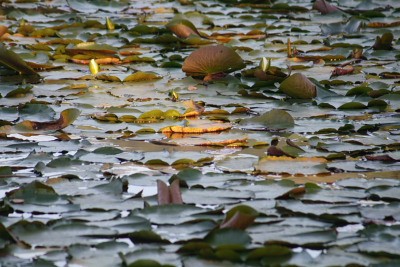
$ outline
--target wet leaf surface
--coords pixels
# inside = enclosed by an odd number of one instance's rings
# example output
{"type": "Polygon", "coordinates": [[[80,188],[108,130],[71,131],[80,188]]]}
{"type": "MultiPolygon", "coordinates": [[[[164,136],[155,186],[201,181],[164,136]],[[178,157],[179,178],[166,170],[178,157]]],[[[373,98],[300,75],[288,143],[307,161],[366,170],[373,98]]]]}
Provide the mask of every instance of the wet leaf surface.
{"type": "Polygon", "coordinates": [[[399,1],[240,1],[236,0],[164,1],[95,0],[91,1],[17,1],[5,0],[1,2],[0,42],[0,265],[11,266],[323,266],[399,266],[400,145],[399,46],[399,1]]]}

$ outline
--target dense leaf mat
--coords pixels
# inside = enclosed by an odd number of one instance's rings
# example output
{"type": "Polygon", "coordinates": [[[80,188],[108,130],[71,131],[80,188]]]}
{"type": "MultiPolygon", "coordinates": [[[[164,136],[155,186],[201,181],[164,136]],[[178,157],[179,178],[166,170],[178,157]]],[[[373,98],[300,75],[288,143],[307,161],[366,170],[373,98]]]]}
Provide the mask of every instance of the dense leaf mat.
{"type": "Polygon", "coordinates": [[[15,1],[3,0],[0,12],[0,266],[346,266],[400,266],[400,95],[399,50],[400,2],[392,0],[326,1],[164,0],[135,1],[121,0],[15,1]]]}

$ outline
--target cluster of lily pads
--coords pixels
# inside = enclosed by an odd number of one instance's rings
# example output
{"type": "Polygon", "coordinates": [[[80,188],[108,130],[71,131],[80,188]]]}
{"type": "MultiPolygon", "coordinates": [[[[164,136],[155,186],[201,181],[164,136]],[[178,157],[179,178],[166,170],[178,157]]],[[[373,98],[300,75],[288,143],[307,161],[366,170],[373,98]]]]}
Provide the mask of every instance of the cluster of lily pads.
{"type": "Polygon", "coordinates": [[[400,144],[399,52],[400,2],[387,0],[334,1],[320,0],[313,1],[179,0],[144,1],[114,0],[20,1],[4,0],[0,6],[0,145],[0,266],[356,266],[399,266],[400,144]]]}

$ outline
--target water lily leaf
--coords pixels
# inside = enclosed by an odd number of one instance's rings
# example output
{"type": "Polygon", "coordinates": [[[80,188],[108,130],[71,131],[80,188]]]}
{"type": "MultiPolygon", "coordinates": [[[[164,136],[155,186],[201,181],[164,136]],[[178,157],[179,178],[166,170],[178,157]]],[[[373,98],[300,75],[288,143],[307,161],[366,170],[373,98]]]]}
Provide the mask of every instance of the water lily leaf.
{"type": "Polygon", "coordinates": [[[138,82],[155,80],[162,79],[162,77],[152,72],[145,72],[139,71],[126,77],[123,81],[124,82],[138,82]]]}
{"type": "Polygon", "coordinates": [[[343,110],[356,109],[363,109],[367,108],[367,106],[359,102],[350,102],[346,103],[338,107],[339,110],[343,110]]]}
{"type": "Polygon", "coordinates": [[[334,12],[336,12],[340,10],[339,8],[331,4],[324,0],[316,0],[313,5],[313,9],[319,10],[318,11],[322,14],[328,14],[334,12]]]}
{"type": "Polygon", "coordinates": [[[198,134],[216,132],[220,132],[225,131],[231,128],[232,128],[232,124],[228,123],[216,122],[204,120],[191,120],[184,126],[177,125],[175,126],[169,126],[161,129],[161,132],[165,134],[177,133],[186,134],[198,134]]]}
{"type": "Polygon", "coordinates": [[[285,156],[279,157],[268,156],[261,158],[254,168],[259,171],[265,173],[279,173],[298,174],[309,175],[323,173],[330,173],[326,168],[326,160],[322,158],[310,158],[300,157],[296,158],[284,157],[285,156]]]}
{"type": "Polygon", "coordinates": [[[247,119],[243,119],[239,124],[249,128],[258,128],[279,129],[283,129],[290,128],[294,126],[294,119],[287,111],[278,109],[274,109],[267,112],[262,115],[247,119]]]}
{"type": "Polygon", "coordinates": [[[221,222],[220,226],[221,230],[223,228],[231,228],[240,229],[244,230],[245,229],[252,224],[259,214],[258,213],[258,212],[251,207],[244,205],[238,205],[227,212],[225,217],[223,221],[221,222]]]}
{"type": "Polygon", "coordinates": [[[7,199],[13,202],[17,201],[21,203],[42,204],[51,203],[59,199],[58,195],[53,188],[38,181],[34,181],[20,188],[10,191],[7,195],[7,199]]]}
{"type": "Polygon", "coordinates": [[[266,257],[286,256],[290,256],[292,254],[292,250],[289,248],[283,246],[277,245],[268,245],[263,247],[252,250],[247,256],[247,260],[257,260],[266,257]]]}
{"type": "Polygon", "coordinates": [[[227,73],[244,68],[245,64],[243,60],[232,48],[222,45],[216,45],[214,46],[210,46],[202,47],[196,50],[189,55],[184,61],[182,69],[187,75],[192,76],[205,76],[209,74],[227,73]]]}
{"type": "Polygon", "coordinates": [[[5,66],[16,71],[21,74],[32,75],[38,75],[38,73],[29,66],[19,55],[12,51],[7,49],[4,44],[0,44],[0,64],[5,66]]]}
{"type": "Polygon", "coordinates": [[[18,241],[12,234],[3,224],[4,223],[0,223],[0,248],[2,249],[9,244],[16,243],[18,243],[18,241]]]}
{"type": "Polygon", "coordinates": [[[307,77],[300,73],[295,73],[284,80],[280,85],[279,89],[290,97],[304,99],[308,99],[316,97],[317,93],[316,92],[316,85],[307,78],[307,77]]]}
{"type": "Polygon", "coordinates": [[[34,86],[28,85],[24,87],[21,86],[16,89],[9,92],[5,95],[6,98],[21,97],[25,96],[26,94],[30,93],[33,87],[34,86]]]}
{"type": "Polygon", "coordinates": [[[161,180],[157,180],[158,200],[158,204],[160,205],[173,204],[183,204],[182,196],[181,193],[179,185],[179,179],[175,179],[171,184],[169,187],[162,181],[161,180]]]}
{"type": "Polygon", "coordinates": [[[374,50],[392,50],[393,48],[392,44],[394,37],[393,33],[391,32],[387,32],[383,34],[381,35],[383,36],[377,36],[374,44],[373,47],[374,50]]]}
{"type": "MultiPolygon", "coordinates": [[[[22,122],[15,125],[14,130],[18,132],[24,132],[47,131],[56,131],[64,128],[68,126],[75,121],[80,114],[80,110],[73,108],[64,110],[60,114],[60,118],[54,121],[42,122],[26,120],[22,122]]],[[[0,133],[2,128],[0,127],[0,133]]]]}
{"type": "Polygon", "coordinates": [[[321,30],[324,35],[335,35],[344,33],[347,34],[353,34],[359,32],[359,31],[361,27],[361,23],[362,21],[358,19],[352,18],[347,23],[337,22],[329,24],[323,24],[320,26],[321,30]]]}
{"type": "Polygon", "coordinates": [[[174,19],[169,22],[169,23],[165,25],[166,28],[174,33],[177,37],[182,38],[187,38],[191,35],[195,35],[200,36],[200,34],[194,24],[188,20],[184,19],[174,19]]]}
{"type": "Polygon", "coordinates": [[[75,45],[70,44],[65,50],[67,54],[72,55],[82,54],[91,56],[92,54],[96,57],[104,57],[104,56],[108,57],[112,55],[116,55],[118,50],[114,47],[110,45],[106,44],[98,44],[94,42],[82,42],[75,45]]]}
{"type": "Polygon", "coordinates": [[[251,241],[251,237],[244,231],[239,229],[227,228],[222,229],[218,229],[213,231],[205,237],[205,241],[213,246],[218,248],[237,249],[241,249],[248,245],[251,241]]]}

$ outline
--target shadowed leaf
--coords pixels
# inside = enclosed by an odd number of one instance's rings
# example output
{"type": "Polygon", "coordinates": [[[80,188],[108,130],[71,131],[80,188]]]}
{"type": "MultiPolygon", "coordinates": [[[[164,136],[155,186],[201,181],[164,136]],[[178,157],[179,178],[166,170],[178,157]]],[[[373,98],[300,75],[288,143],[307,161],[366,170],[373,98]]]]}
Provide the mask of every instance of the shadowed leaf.
{"type": "Polygon", "coordinates": [[[17,124],[13,127],[5,127],[7,126],[0,127],[0,132],[4,132],[8,133],[13,132],[27,132],[54,131],[62,129],[70,125],[80,114],[80,110],[73,108],[67,109],[61,112],[59,120],[52,121],[42,122],[26,120],[21,122],[17,124]]]}
{"type": "Polygon", "coordinates": [[[12,51],[7,49],[4,45],[5,44],[0,44],[0,64],[5,66],[18,72],[21,74],[34,75],[38,75],[36,71],[34,70],[29,66],[27,64],[20,56],[12,51]]]}
{"type": "Polygon", "coordinates": [[[244,230],[245,229],[252,224],[258,215],[258,212],[252,208],[248,206],[244,205],[239,205],[227,211],[225,218],[222,223],[221,222],[220,228],[233,228],[240,229],[244,230]]]}
{"type": "Polygon", "coordinates": [[[324,0],[316,0],[313,5],[313,9],[319,10],[318,11],[322,14],[327,14],[341,10],[339,8],[331,4],[324,0]]]}

